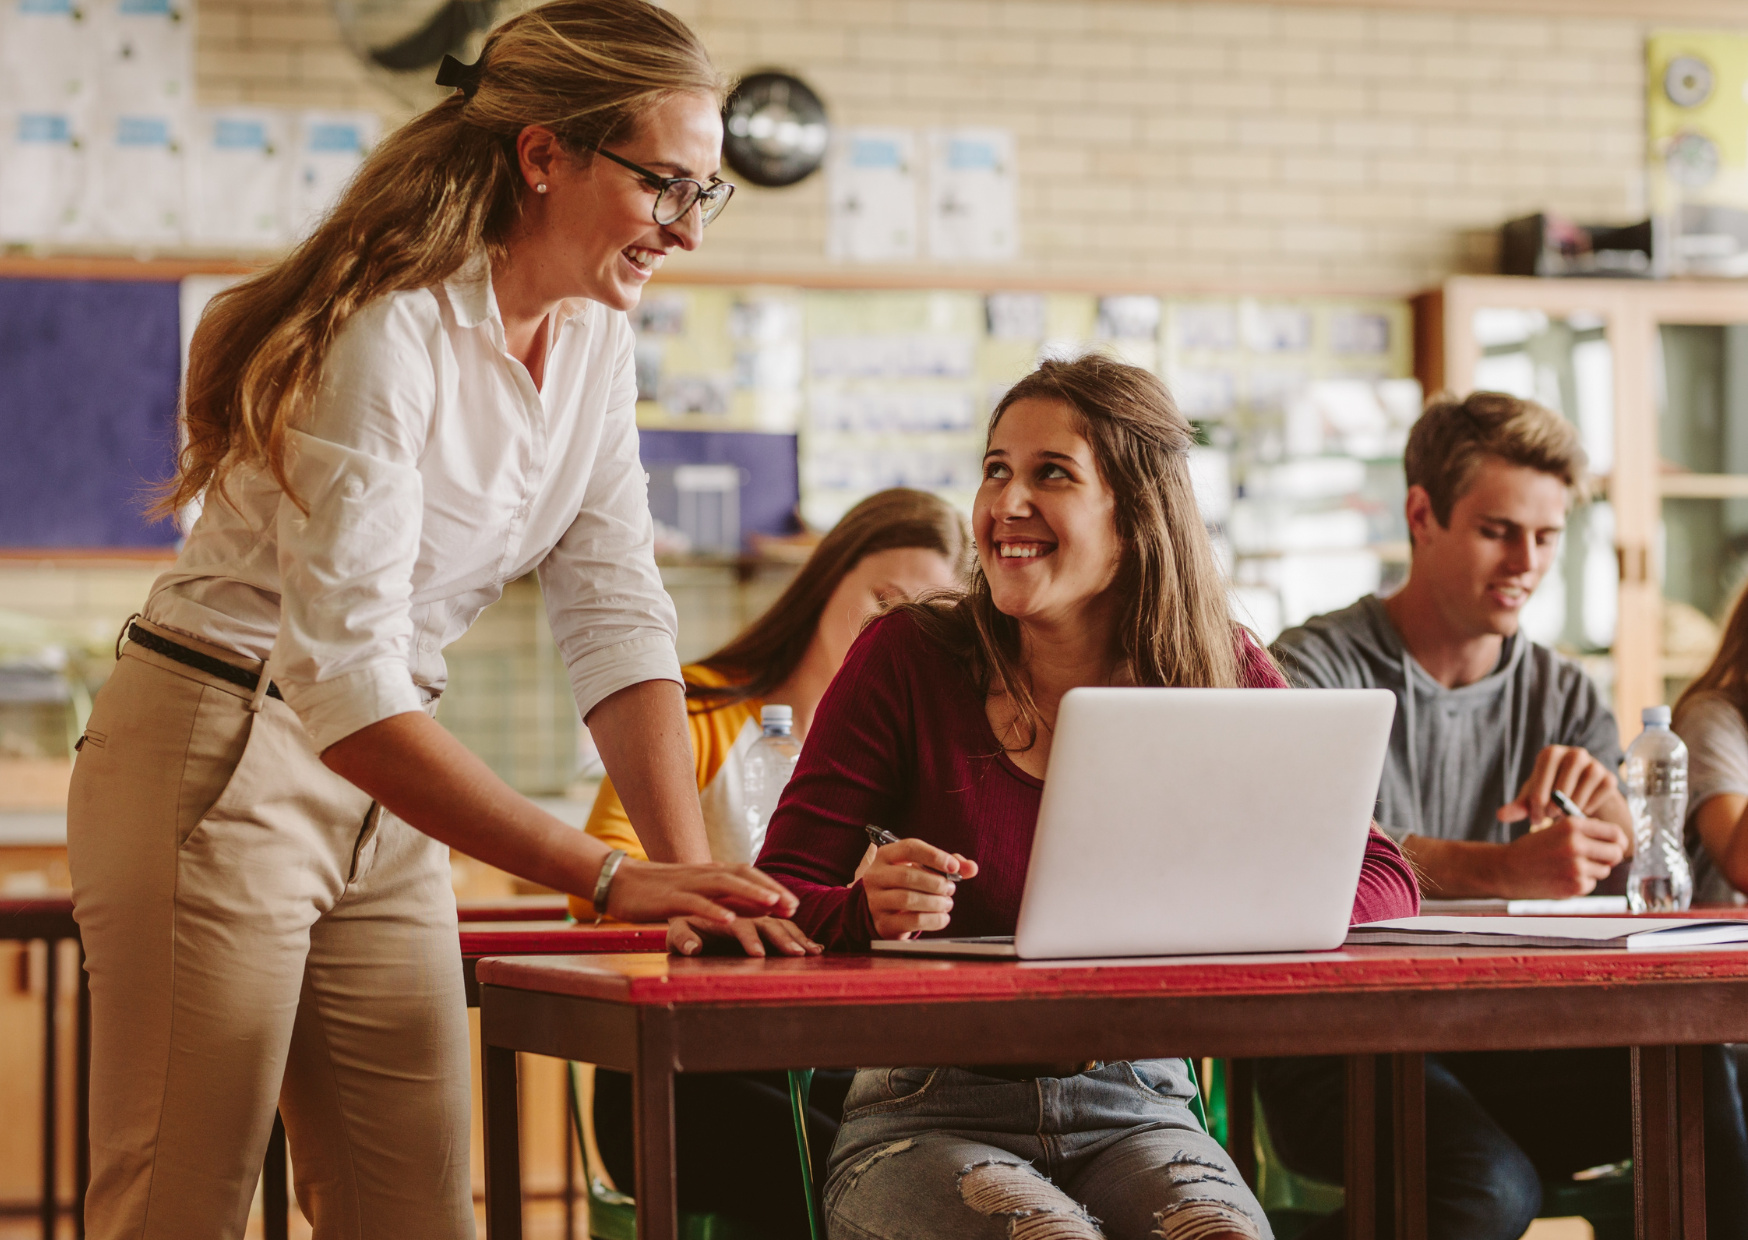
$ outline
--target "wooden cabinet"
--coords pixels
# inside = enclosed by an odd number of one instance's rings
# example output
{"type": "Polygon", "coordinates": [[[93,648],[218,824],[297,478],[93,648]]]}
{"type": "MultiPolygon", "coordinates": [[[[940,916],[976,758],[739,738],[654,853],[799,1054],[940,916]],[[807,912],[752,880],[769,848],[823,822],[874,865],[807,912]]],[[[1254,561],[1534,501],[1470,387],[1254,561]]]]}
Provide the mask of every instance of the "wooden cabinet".
{"type": "Polygon", "coordinates": [[[1709,658],[1709,646],[1748,567],[1748,286],[1729,283],[1458,277],[1415,299],[1416,373],[1429,392],[1493,388],[1540,400],[1578,423],[1600,478],[1595,501],[1576,510],[1559,569],[1543,584],[1564,602],[1555,644],[1578,656],[1609,685],[1624,740],[1636,736],[1641,708],[1671,700],[1709,658]]]}

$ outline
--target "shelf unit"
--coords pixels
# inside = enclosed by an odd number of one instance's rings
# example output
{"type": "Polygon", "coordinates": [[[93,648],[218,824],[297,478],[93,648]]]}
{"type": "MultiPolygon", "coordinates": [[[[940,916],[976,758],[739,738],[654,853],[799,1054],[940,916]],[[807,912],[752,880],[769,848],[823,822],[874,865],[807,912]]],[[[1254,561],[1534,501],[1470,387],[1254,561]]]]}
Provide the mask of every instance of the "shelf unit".
{"type": "Polygon", "coordinates": [[[1455,278],[1415,298],[1416,372],[1428,391],[1472,391],[1488,351],[1477,318],[1496,311],[1538,312],[1551,320],[1598,325],[1609,350],[1608,383],[1612,391],[1612,464],[1606,479],[1606,496],[1613,509],[1615,558],[1618,568],[1617,618],[1612,648],[1615,712],[1624,734],[1635,735],[1640,708],[1669,701],[1671,689],[1703,668],[1706,659],[1694,651],[1663,652],[1665,501],[1748,501],[1748,474],[1719,469],[1690,473],[1665,461],[1661,438],[1673,430],[1659,415],[1660,390],[1669,387],[1661,371],[1664,333],[1668,328],[1748,326],[1748,284],[1688,281],[1568,280],[1480,276],[1455,278]]]}

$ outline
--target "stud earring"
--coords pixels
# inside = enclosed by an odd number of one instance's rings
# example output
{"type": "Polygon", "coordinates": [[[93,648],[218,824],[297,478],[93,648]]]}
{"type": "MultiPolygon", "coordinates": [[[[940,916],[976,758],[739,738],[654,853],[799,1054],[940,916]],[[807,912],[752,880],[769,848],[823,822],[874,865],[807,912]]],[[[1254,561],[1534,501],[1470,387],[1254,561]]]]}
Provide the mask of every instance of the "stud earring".
{"type": "Polygon", "coordinates": [[[536,187],[536,192],[543,194],[547,192],[547,187],[546,183],[538,183],[536,187]]]}

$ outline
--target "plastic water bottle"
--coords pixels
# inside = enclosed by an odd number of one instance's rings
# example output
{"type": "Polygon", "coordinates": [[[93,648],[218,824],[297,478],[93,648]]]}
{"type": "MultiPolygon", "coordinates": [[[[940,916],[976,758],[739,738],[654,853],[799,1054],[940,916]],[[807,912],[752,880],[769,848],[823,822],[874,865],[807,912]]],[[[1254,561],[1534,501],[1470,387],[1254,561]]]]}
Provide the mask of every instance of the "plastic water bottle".
{"type": "Polygon", "coordinates": [[[791,707],[784,705],[765,705],[761,711],[762,734],[749,749],[745,762],[743,788],[744,810],[752,858],[756,858],[760,852],[769,822],[800,755],[801,745],[792,734],[793,713],[791,707]]]}
{"type": "Polygon", "coordinates": [[[1624,765],[1628,803],[1634,824],[1635,852],[1629,871],[1628,898],[1632,912],[1667,912],[1687,909],[1692,897],[1692,874],[1684,846],[1684,828],[1687,799],[1687,747],[1671,729],[1671,709],[1666,705],[1642,710],[1643,731],[1627,751],[1624,765]]]}

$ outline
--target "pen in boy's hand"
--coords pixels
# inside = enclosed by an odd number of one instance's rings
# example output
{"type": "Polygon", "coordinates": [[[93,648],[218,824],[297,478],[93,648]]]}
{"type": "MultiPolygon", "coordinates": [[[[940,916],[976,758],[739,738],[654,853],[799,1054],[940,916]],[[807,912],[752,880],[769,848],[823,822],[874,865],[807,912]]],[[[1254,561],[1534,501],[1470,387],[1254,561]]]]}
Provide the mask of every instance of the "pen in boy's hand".
{"type": "Polygon", "coordinates": [[[1583,817],[1582,812],[1573,800],[1562,790],[1557,788],[1552,791],[1551,796],[1562,812],[1568,817],[1583,817]]]}
{"type": "MultiPolygon", "coordinates": [[[[867,824],[864,829],[872,843],[877,847],[900,842],[899,837],[874,824],[867,824]]],[[[953,873],[927,866],[919,867],[955,882],[969,881],[971,876],[963,874],[953,873]]]]}

